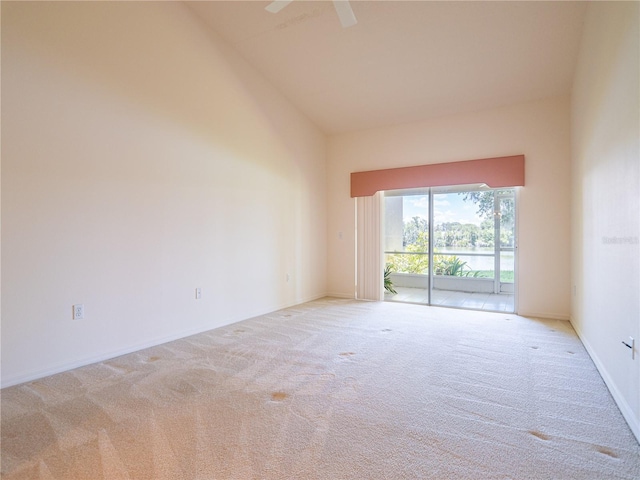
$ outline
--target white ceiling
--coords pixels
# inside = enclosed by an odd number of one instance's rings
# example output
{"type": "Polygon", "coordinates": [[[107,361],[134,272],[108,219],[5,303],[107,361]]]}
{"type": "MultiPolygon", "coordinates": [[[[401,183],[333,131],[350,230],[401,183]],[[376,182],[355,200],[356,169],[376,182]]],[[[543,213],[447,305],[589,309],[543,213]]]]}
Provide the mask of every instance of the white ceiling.
{"type": "Polygon", "coordinates": [[[319,127],[328,134],[417,121],[462,112],[467,112],[566,94],[570,91],[586,6],[585,2],[508,1],[504,2],[472,1],[351,1],[358,23],[354,27],[342,28],[331,2],[295,0],[277,15],[264,10],[269,1],[209,1],[189,2],[189,6],[198,15],[319,127]]]}

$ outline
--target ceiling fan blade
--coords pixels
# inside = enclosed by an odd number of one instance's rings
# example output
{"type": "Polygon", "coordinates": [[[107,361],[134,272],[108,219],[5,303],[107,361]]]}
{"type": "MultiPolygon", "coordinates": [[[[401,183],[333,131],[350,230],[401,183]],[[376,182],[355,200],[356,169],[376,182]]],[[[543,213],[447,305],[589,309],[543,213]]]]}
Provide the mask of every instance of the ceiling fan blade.
{"type": "Polygon", "coordinates": [[[265,7],[265,11],[266,10],[272,13],[277,13],[279,12],[293,1],[294,0],[275,0],[265,7]]]}
{"type": "Polygon", "coordinates": [[[334,0],[333,3],[343,29],[354,25],[357,23],[357,19],[356,19],[352,9],[348,0],[334,0]]]}

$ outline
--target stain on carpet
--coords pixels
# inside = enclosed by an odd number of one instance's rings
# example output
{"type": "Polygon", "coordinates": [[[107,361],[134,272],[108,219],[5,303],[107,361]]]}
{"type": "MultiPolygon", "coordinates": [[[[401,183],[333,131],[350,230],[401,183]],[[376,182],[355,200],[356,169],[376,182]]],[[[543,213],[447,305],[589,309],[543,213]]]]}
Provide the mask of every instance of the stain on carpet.
{"type": "Polygon", "coordinates": [[[550,440],[550,437],[547,435],[541,432],[534,430],[530,430],[528,433],[542,440],[546,441],[550,440]]]}
{"type": "Polygon", "coordinates": [[[290,396],[286,393],[282,392],[273,392],[271,395],[271,400],[274,401],[279,402],[284,400],[290,396]]]}
{"type": "Polygon", "coordinates": [[[600,453],[606,455],[613,458],[618,458],[618,456],[616,453],[609,449],[605,447],[600,447],[600,446],[595,449],[600,453]]]}

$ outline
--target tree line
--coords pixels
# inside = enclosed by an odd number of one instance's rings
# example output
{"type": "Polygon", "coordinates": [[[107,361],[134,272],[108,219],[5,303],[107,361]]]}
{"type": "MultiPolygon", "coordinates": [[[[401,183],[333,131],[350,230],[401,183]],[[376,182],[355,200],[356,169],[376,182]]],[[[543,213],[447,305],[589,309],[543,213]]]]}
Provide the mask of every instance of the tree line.
{"type": "MultiPolygon", "coordinates": [[[[462,247],[466,248],[475,247],[494,247],[495,243],[494,232],[494,224],[492,219],[487,218],[482,221],[480,226],[468,223],[464,224],[457,222],[445,222],[434,226],[434,247],[462,247]]],[[[410,246],[424,245],[426,252],[428,248],[428,233],[429,229],[427,220],[421,217],[416,216],[411,219],[404,222],[403,241],[403,245],[405,249],[410,246]]],[[[510,232],[502,232],[502,243],[509,242],[510,232]]]]}

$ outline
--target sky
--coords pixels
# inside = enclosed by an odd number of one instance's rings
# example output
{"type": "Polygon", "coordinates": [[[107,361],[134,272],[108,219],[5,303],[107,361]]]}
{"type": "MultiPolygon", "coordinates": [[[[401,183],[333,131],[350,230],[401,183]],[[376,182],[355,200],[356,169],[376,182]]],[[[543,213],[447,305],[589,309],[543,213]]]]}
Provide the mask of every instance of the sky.
{"type": "MultiPolygon", "coordinates": [[[[477,207],[473,202],[466,202],[463,200],[464,196],[456,193],[448,194],[434,194],[434,223],[437,224],[448,222],[459,222],[463,224],[470,223],[480,226],[482,219],[476,215],[477,207]]],[[[403,196],[403,210],[404,222],[416,216],[428,219],[428,195],[403,196]]]]}

